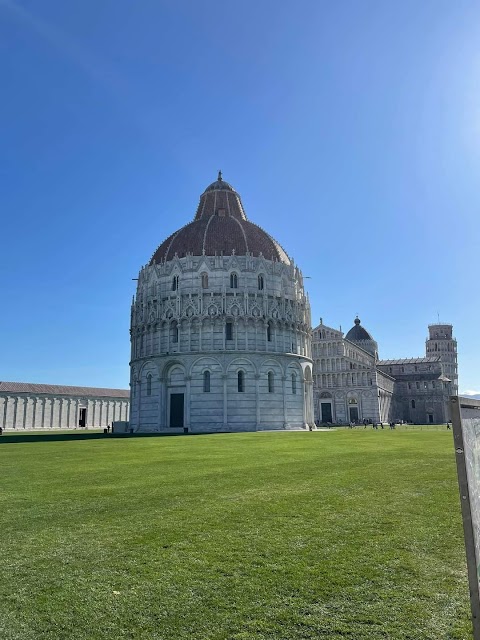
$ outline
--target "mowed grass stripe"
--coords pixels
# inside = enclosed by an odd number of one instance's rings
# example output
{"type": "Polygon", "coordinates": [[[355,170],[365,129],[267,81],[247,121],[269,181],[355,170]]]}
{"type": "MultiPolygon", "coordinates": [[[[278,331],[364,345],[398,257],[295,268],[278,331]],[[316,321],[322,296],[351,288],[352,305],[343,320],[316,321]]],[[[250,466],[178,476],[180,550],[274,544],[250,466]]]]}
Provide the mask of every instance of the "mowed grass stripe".
{"type": "Polygon", "coordinates": [[[5,435],[0,444],[2,477],[1,506],[0,637],[8,639],[46,638],[261,639],[329,638],[434,640],[471,638],[465,560],[451,432],[346,430],[333,432],[226,434],[172,437],[20,442],[9,444],[5,435]]]}

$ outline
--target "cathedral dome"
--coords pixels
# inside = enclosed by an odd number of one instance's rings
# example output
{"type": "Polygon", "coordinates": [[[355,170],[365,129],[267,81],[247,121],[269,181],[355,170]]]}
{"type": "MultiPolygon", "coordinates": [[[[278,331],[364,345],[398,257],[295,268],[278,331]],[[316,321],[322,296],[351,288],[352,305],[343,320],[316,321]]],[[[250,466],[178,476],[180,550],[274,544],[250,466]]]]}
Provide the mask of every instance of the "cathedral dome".
{"type": "Polygon", "coordinates": [[[219,171],[218,179],[207,187],[201,196],[194,220],[171,235],[158,247],[151,260],[150,264],[172,260],[175,256],[182,257],[188,254],[197,255],[244,255],[249,254],[258,257],[261,253],[267,260],[277,260],[290,265],[290,259],[280,244],[262,229],[247,219],[240,196],[231,185],[223,180],[219,171]]]}
{"type": "Polygon", "coordinates": [[[354,321],[354,325],[348,332],[345,337],[345,339],[356,344],[372,354],[377,360],[378,356],[378,347],[377,343],[366,329],[361,326],[361,322],[357,315],[354,321]]]}
{"type": "Polygon", "coordinates": [[[354,326],[349,330],[345,337],[349,340],[353,342],[367,340],[373,340],[373,338],[367,330],[361,326],[361,321],[357,316],[354,322],[354,326]]]}

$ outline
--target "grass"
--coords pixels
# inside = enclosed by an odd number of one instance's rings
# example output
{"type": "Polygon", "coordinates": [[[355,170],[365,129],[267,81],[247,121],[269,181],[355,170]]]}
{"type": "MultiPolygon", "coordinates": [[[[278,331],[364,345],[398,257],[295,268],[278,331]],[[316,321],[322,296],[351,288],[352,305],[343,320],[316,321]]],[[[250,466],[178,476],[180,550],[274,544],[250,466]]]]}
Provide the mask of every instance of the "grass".
{"type": "Polygon", "coordinates": [[[431,430],[360,430],[304,433],[265,433],[145,438],[98,438],[73,440],[16,438],[7,434],[0,439],[0,639],[53,639],[262,640],[326,639],[462,640],[471,639],[467,582],[460,511],[451,432],[431,430]]]}

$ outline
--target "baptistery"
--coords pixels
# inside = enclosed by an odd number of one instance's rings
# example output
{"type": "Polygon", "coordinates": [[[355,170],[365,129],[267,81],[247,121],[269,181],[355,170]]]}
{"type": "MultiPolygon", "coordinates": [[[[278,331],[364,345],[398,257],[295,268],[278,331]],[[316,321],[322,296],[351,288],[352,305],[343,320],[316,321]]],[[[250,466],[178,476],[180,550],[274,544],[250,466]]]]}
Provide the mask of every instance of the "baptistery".
{"type": "Polygon", "coordinates": [[[139,432],[219,432],[279,429],[306,429],[314,427],[313,410],[310,307],[300,270],[277,241],[247,218],[240,196],[218,173],[218,178],[202,194],[193,220],[171,235],[159,245],[148,264],[141,268],[131,311],[131,396],[130,429],[139,432]]]}

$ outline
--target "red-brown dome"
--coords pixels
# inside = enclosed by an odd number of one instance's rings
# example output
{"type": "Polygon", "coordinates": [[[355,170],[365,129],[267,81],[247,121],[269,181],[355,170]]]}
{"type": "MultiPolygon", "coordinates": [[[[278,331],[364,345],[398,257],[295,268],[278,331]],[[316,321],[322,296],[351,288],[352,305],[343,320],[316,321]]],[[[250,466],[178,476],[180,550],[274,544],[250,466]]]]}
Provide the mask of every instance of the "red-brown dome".
{"type": "Polygon", "coordinates": [[[281,246],[271,236],[258,226],[248,221],[239,195],[222,177],[220,171],[218,179],[208,187],[201,196],[194,220],[167,238],[157,249],[151,260],[151,264],[170,260],[176,256],[183,257],[188,253],[194,255],[229,255],[233,253],[240,255],[250,254],[254,256],[262,255],[267,259],[275,259],[290,265],[290,259],[281,246]]]}

